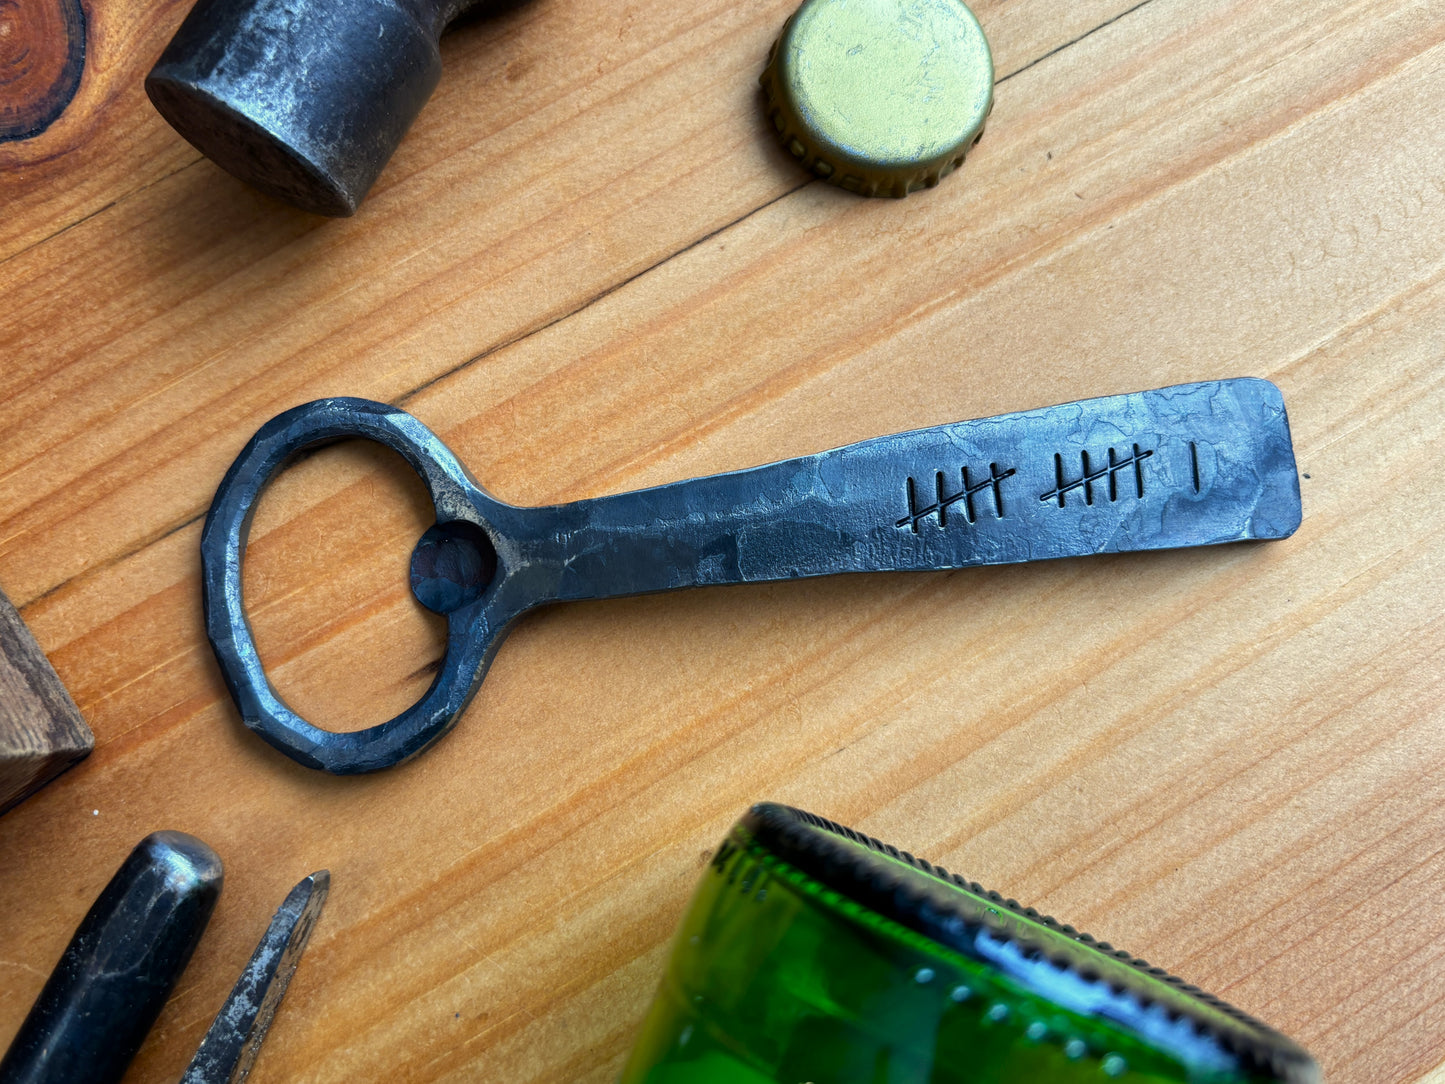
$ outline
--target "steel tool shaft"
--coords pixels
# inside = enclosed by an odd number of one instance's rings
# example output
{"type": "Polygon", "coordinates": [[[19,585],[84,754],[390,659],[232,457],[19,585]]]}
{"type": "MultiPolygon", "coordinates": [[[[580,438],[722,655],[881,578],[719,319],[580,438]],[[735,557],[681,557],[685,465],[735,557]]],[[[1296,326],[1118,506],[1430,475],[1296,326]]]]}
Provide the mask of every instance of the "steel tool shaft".
{"type": "MultiPolygon", "coordinates": [[[[156,832],[141,841],[93,905],[0,1064],[0,1084],[116,1084],[122,1079],[200,940],[221,890],[221,859],[202,841],[179,832],[156,832]]],[[[328,895],[330,874],[323,869],[302,880],[286,897],[182,1078],[182,1084],[239,1084],[247,1078],[328,895]]]]}
{"type": "Polygon", "coordinates": [[[260,943],[199,1047],[180,1084],[238,1084],[248,1076],[306,946],[327,897],[330,884],[329,870],[320,870],[297,883],[277,910],[260,943]]]}
{"type": "Polygon", "coordinates": [[[85,916],[0,1065],[0,1084],[114,1084],[121,1079],[190,959],[206,927],[222,887],[221,859],[204,842],[183,833],[164,831],[148,835],[134,849],[85,916]]]}
{"type": "Polygon", "coordinates": [[[547,603],[622,596],[688,587],[780,580],[848,572],[952,569],[1059,557],[1287,537],[1300,523],[1299,489],[1284,406],[1278,389],[1265,380],[1235,379],[1108,397],[893,435],[770,465],[557,506],[522,508],[499,502],[480,487],[445,445],[410,414],[356,398],[322,400],[293,409],[268,422],[242,452],[219,488],[201,538],[208,633],[243,720],[264,739],[304,764],[341,774],[377,770],[412,757],[445,734],[475,692],[507,628],[522,613],[547,603]],[[429,488],[438,516],[412,555],[412,589],[423,604],[448,617],[448,649],[437,677],[421,702],[386,724],[346,734],[320,730],[289,710],[266,679],[244,612],[240,573],[250,515],[262,487],[291,457],[308,448],[347,437],[365,437],[395,448],[419,473],[429,488]]]}

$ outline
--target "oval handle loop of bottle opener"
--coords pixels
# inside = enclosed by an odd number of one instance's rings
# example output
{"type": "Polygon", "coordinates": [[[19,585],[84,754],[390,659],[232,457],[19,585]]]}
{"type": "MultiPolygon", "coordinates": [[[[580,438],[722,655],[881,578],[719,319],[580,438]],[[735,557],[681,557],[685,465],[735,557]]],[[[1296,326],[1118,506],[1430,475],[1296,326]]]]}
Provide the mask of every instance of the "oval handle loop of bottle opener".
{"type": "Polygon", "coordinates": [[[208,635],[243,721],[270,744],[303,764],[337,774],[363,773],[402,763],[444,736],[471,700],[511,622],[532,608],[556,602],[619,597],[688,587],[784,580],[847,572],[942,570],[1061,557],[1283,538],[1295,532],[1301,516],[1298,478],[1282,396],[1268,380],[1232,379],[1112,396],[876,438],[814,455],[642,490],[550,506],[521,508],[491,498],[431,430],[402,410],[366,400],[333,397],[293,408],[264,425],[237,458],[220,485],[202,534],[203,590],[208,635]],[[356,732],[326,732],[292,712],[268,681],[243,609],[242,562],[254,506],[267,481],[298,453],[348,437],[374,440],[399,452],[421,476],[435,504],[437,523],[424,534],[411,557],[411,584],[419,601],[448,619],[447,651],[433,684],[419,702],[386,723],[356,732]]]}

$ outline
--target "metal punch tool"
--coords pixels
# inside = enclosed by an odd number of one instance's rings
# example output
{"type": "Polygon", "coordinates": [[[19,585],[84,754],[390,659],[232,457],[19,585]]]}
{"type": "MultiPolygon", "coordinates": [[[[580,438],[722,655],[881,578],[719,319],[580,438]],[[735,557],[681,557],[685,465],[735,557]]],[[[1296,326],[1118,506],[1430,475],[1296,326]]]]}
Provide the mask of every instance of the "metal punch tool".
{"type": "Polygon", "coordinates": [[[232,464],[217,493],[201,537],[207,632],[243,721],[270,744],[303,764],[341,775],[399,765],[445,735],[476,692],[508,628],[520,615],[542,605],[714,585],[783,580],[848,572],[952,569],[1090,554],[1185,547],[1289,536],[1301,522],[1299,484],[1280,390],[1264,379],[1233,379],[1113,396],[896,434],[760,467],[553,506],[519,508],[490,497],[435,434],[400,409],[360,399],[327,398],[291,409],[264,425],[232,464]],[[288,708],[266,677],[243,609],[242,564],[251,516],[262,488],[293,456],[316,446],[346,438],[367,438],[396,450],[420,474],[434,502],[437,523],[424,533],[411,558],[411,587],[422,605],[447,617],[447,651],[432,685],[418,703],[386,723],[346,734],[319,729],[288,708]]]}
{"type": "MultiPolygon", "coordinates": [[[[0,1063],[0,1084],[119,1084],[182,975],[209,922],[224,880],[221,860],[205,842],[182,832],[162,831],[149,834],[133,850],[87,913],[0,1063]]],[[[181,1084],[239,1084],[248,1076],[329,892],[329,873],[323,869],[305,878],[288,893],[182,1077],[181,1084]]]]}

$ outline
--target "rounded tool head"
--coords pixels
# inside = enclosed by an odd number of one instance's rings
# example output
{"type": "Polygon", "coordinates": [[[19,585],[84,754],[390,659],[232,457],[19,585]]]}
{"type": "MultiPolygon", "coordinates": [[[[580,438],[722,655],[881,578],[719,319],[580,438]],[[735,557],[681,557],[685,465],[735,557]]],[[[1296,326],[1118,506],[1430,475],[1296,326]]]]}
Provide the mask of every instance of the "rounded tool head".
{"type": "Polygon", "coordinates": [[[993,68],[990,50],[978,21],[962,0],[806,0],[786,24],[761,78],[773,124],[787,149],[817,175],[859,194],[901,197],[918,188],[931,187],[962,163],[967,150],[979,139],[992,104],[993,68]]]}
{"type": "Polygon", "coordinates": [[[183,137],[227,171],[272,196],[309,212],[333,216],[352,215],[439,81],[441,65],[437,44],[440,27],[435,3],[414,0],[199,0],[146,79],[146,91],[158,111],[183,137]]]}
{"type": "Polygon", "coordinates": [[[133,850],[84,918],[0,1064],[0,1080],[10,1084],[34,1084],[62,1080],[70,1084],[115,1084],[122,1078],[190,959],[209,920],[223,885],[221,859],[203,841],[181,832],[163,831],[146,836],[133,850]]]}

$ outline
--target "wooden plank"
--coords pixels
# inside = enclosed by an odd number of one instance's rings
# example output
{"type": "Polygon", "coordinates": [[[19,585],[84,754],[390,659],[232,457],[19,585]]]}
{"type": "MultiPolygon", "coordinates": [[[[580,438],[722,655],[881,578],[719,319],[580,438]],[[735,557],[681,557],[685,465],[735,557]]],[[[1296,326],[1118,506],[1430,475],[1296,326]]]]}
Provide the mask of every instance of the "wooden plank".
{"type": "MultiPolygon", "coordinates": [[[[76,545],[68,563],[45,562],[65,578],[199,516],[226,461],[260,422],[284,406],[331,392],[395,399],[566,314],[806,181],[768,135],[757,105],[756,70],[786,11],[743,11],[720,4],[654,12],[614,46],[610,15],[562,5],[537,8],[537,36],[576,43],[535,77],[554,76],[541,103],[514,90],[499,103],[498,130],[474,147],[441,145],[420,123],[369,201],[366,219],[323,223],[232,187],[210,166],[182,171],[0,267],[0,284],[13,299],[3,326],[16,358],[0,379],[14,463],[46,463],[46,491],[17,475],[0,485],[14,593],[23,599],[56,587],[55,576],[36,578],[18,550],[82,507],[111,543],[110,553],[76,545]],[[175,413],[204,407],[211,420],[203,443],[169,423],[175,413]],[[587,62],[599,37],[623,53],[594,74],[587,62]],[[104,448],[112,467],[103,479],[87,469],[104,448]],[[671,117],[663,132],[637,122],[643,115],[671,117]],[[623,181],[599,183],[599,160],[623,181]],[[102,298],[93,290],[97,273],[108,285],[102,298]],[[59,397],[65,412],[41,412],[59,397]],[[107,520],[107,502],[125,510],[107,520]]],[[[531,71],[531,60],[495,41],[479,78],[467,83],[465,69],[446,84],[466,101],[489,98],[510,64],[531,71]]],[[[444,89],[425,116],[454,117],[460,106],[444,89]]],[[[1001,63],[1020,64],[1001,48],[1001,63]]]]}
{"type": "Polygon", "coordinates": [[[0,593],[0,815],[87,755],[94,746],[94,738],[52,667],[8,599],[0,593]]]}
{"type": "MultiPolygon", "coordinates": [[[[0,201],[13,212],[0,221],[0,262],[184,169],[237,194],[241,192],[166,126],[145,99],[141,82],[191,5],[182,0],[163,0],[149,5],[115,2],[91,4],[84,9],[84,63],[81,82],[63,113],[34,138],[0,142],[0,201]]],[[[607,71],[638,61],[676,31],[676,24],[650,8],[624,12],[569,10],[568,5],[536,1],[484,9],[443,38],[444,81],[399,158],[384,174],[378,192],[458,156],[484,161],[498,154],[494,137],[538,109],[539,93],[558,100],[584,89],[607,71]]],[[[1040,0],[1005,5],[997,1],[977,6],[985,18],[998,8],[990,35],[1003,74],[1038,59],[1129,8],[1125,0],[1089,0],[1071,5],[1064,18],[1039,18],[1040,0]]],[[[47,17],[35,26],[37,44],[55,29],[53,15],[78,0],[30,0],[29,6],[47,17]]],[[[759,34],[770,33],[787,11],[775,5],[749,15],[759,34]]]]}
{"type": "MultiPolygon", "coordinates": [[[[7,238],[41,238],[1,263],[0,575],[98,734],[93,758],[0,821],[0,1041],[14,1030],[85,906],[135,839],[160,826],[196,832],[226,858],[229,884],[208,937],[133,1076],[174,1080],[281,894],[310,868],[330,867],[336,889],[253,1079],[615,1080],[704,857],[749,801],[780,798],[855,825],[1094,931],[1232,999],[1310,1045],[1333,1082],[1414,1082],[1445,1061],[1440,839],[1445,769],[1441,512],[1432,484],[1444,444],[1445,14],[1427,0],[1357,0],[1323,7],[1271,0],[979,4],[1004,79],[986,138],[957,177],[903,202],[866,202],[802,178],[763,127],[754,78],[790,2],[745,9],[642,1],[607,11],[539,0],[450,37],[443,85],[358,218],[323,224],[252,196],[202,163],[146,175],[133,146],[91,175],[75,206],[24,202],[7,238]],[[199,626],[198,521],[234,452],[275,410],[324,393],[398,400],[437,430],[496,495],[523,504],[569,499],[776,459],[900,429],[1179,380],[1268,375],[1284,389],[1304,476],[1305,525],[1285,543],[921,576],[874,576],[571,606],[523,621],[454,734],[411,766],[364,780],[319,778],[260,745],[236,723],[199,626]]],[[[267,665],[297,708],[337,728],[380,721],[419,696],[443,647],[438,623],[407,597],[404,562],[430,515],[419,485],[389,453],[343,445],[289,470],[261,504],[246,568],[248,603],[267,665]]],[[[134,85],[177,18],[111,0],[112,20],[150,20],[126,62],[134,85]]],[[[129,98],[110,115],[146,123],[129,98]]]]}

